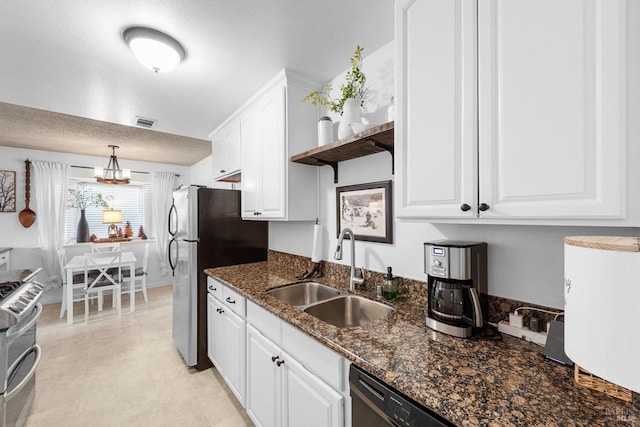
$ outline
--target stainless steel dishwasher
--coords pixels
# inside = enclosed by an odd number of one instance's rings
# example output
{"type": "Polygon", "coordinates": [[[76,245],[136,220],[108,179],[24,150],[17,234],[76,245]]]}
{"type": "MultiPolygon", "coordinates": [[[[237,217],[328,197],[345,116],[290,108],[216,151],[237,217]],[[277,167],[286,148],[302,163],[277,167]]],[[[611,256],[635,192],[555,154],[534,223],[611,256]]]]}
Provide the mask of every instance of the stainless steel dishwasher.
{"type": "Polygon", "coordinates": [[[435,414],[422,407],[381,381],[355,366],[351,365],[349,378],[352,403],[352,427],[382,427],[386,426],[415,427],[448,427],[453,425],[435,414]]]}

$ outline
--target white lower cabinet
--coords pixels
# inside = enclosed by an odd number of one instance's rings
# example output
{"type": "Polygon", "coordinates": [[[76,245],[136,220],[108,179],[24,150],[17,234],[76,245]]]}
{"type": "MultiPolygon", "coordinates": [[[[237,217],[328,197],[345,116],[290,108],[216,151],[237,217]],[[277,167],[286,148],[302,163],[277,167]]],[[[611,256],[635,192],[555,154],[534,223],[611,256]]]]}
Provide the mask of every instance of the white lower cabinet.
{"type": "Polygon", "coordinates": [[[220,372],[223,368],[222,363],[222,354],[223,345],[221,345],[223,338],[223,334],[222,329],[223,325],[222,318],[219,314],[219,312],[222,308],[222,304],[210,294],[208,296],[208,309],[207,313],[208,325],[208,339],[207,343],[208,357],[220,372]]]}
{"type": "Polygon", "coordinates": [[[208,356],[256,425],[262,427],[340,427],[351,426],[345,419],[350,413],[350,401],[347,379],[349,362],[340,355],[251,301],[247,301],[242,295],[209,276],[208,281],[208,356]]]}
{"type": "Polygon", "coordinates": [[[11,251],[7,250],[3,252],[0,252],[0,271],[7,271],[11,269],[10,266],[10,259],[11,251]]]}
{"type": "Polygon", "coordinates": [[[247,394],[246,409],[248,414],[256,426],[267,427],[277,427],[281,425],[280,419],[282,415],[277,409],[282,405],[279,391],[281,387],[278,365],[275,363],[280,352],[279,348],[249,324],[247,329],[247,394]]]}
{"type": "Polygon", "coordinates": [[[229,387],[236,396],[242,405],[245,406],[245,392],[246,370],[245,358],[246,356],[245,342],[246,334],[246,321],[231,311],[226,310],[223,312],[225,340],[224,338],[225,347],[223,351],[225,360],[224,377],[229,387]]]}
{"type": "Polygon", "coordinates": [[[344,422],[343,397],[306,369],[286,353],[282,353],[284,382],[284,408],[285,416],[283,425],[291,427],[299,426],[316,427],[327,427],[342,426],[344,422]]]}
{"type": "Polygon", "coordinates": [[[312,374],[300,363],[263,335],[249,324],[247,328],[247,382],[248,388],[246,409],[253,422],[258,426],[269,427],[284,426],[336,427],[344,425],[344,397],[316,376],[312,374]]]}
{"type": "MultiPolygon", "coordinates": [[[[245,407],[246,359],[246,321],[241,317],[225,302],[221,302],[210,294],[208,298],[208,356],[223,377],[229,387],[241,404],[245,407]]],[[[244,299],[240,302],[244,305],[244,299]]]]}

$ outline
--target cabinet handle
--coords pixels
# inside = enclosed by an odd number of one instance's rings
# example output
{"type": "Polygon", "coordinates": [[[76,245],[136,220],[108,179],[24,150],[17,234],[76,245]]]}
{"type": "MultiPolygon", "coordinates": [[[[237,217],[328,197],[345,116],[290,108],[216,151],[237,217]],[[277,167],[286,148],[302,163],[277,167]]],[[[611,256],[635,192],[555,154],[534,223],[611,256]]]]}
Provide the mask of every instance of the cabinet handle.
{"type": "Polygon", "coordinates": [[[486,211],[490,209],[490,206],[484,203],[481,203],[478,208],[480,212],[481,211],[486,211]]]}
{"type": "Polygon", "coordinates": [[[279,367],[286,362],[284,360],[280,360],[276,362],[276,365],[279,367]]]}
{"type": "Polygon", "coordinates": [[[272,356],[271,358],[272,362],[274,362],[279,359],[279,356],[272,356]]]}
{"type": "Polygon", "coordinates": [[[465,203],[460,206],[461,211],[465,212],[470,210],[471,208],[471,206],[465,203]]]}
{"type": "Polygon", "coordinates": [[[209,286],[209,290],[216,291],[217,291],[217,288],[213,287],[214,286],[209,286]]]}
{"type": "Polygon", "coordinates": [[[220,173],[224,173],[227,171],[224,170],[220,170],[220,173]]]}
{"type": "Polygon", "coordinates": [[[224,310],[219,308],[218,310],[217,308],[217,312],[220,314],[223,314],[224,312],[224,310]]]}
{"type": "Polygon", "coordinates": [[[231,300],[229,296],[228,298],[227,296],[226,301],[227,302],[231,304],[235,304],[236,302],[235,300],[231,300]]]}

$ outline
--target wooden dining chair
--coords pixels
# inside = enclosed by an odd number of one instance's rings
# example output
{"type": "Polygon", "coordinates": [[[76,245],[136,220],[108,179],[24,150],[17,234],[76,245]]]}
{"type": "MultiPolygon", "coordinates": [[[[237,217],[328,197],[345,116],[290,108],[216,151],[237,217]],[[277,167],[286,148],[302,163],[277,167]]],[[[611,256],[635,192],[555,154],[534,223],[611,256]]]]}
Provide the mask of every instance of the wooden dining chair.
{"type": "Polygon", "coordinates": [[[120,243],[118,242],[114,242],[112,243],[91,243],[91,251],[92,253],[99,252],[111,252],[120,251],[120,243]]]}
{"type": "MultiPolygon", "coordinates": [[[[91,243],[91,249],[92,253],[103,252],[111,252],[120,251],[120,242],[113,242],[111,243],[91,243]]],[[[101,301],[103,300],[103,294],[101,290],[98,300],[101,301]]],[[[116,270],[112,270],[109,272],[112,276],[116,274],[116,270]]],[[[115,299],[116,298],[112,299],[113,304],[112,305],[115,309],[115,299]]]]}
{"type": "Polygon", "coordinates": [[[130,280],[130,273],[129,269],[122,270],[123,278],[127,280],[128,284],[127,289],[121,292],[124,294],[129,293],[133,291],[136,292],[143,292],[144,301],[148,303],[147,288],[147,272],[149,256],[149,245],[148,242],[145,246],[144,254],[141,267],[136,267],[134,277],[130,280]],[[140,283],[139,288],[137,285],[138,280],[140,283]]]}
{"type": "MultiPolygon", "coordinates": [[[[63,248],[57,251],[61,274],[62,286],[62,298],[60,314],[59,318],[63,317],[67,309],[67,292],[76,290],[80,290],[84,288],[85,281],[84,280],[84,274],[79,272],[73,275],[73,283],[70,291],[68,284],[66,272],[64,267],[68,261],[66,257],[66,250],[63,248]]],[[[84,298],[82,294],[77,297],[74,297],[73,301],[82,301],[84,298]]],[[[91,277],[92,273],[88,276],[91,277]]]]}
{"type": "Polygon", "coordinates": [[[95,293],[98,299],[98,311],[102,311],[103,303],[102,292],[108,290],[112,290],[116,308],[119,316],[121,313],[121,262],[122,252],[117,251],[115,252],[96,252],[84,254],[85,260],[85,269],[84,273],[85,285],[83,289],[85,298],[85,322],[88,321],[90,294],[95,293]],[[93,270],[99,273],[93,280],[89,278],[89,273],[93,270]]]}

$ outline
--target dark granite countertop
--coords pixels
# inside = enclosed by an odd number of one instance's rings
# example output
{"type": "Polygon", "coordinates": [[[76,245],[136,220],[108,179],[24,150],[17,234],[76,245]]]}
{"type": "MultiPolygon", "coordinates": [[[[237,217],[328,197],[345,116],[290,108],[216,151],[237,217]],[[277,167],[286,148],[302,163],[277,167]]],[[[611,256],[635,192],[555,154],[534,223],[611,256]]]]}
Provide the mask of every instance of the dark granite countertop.
{"type": "MultiPolygon", "coordinates": [[[[454,338],[428,329],[424,323],[424,308],[404,299],[388,303],[397,309],[394,314],[363,327],[342,328],[330,325],[265,293],[268,289],[297,281],[295,276],[299,272],[270,261],[204,270],[206,274],[222,279],[248,298],[347,358],[352,362],[453,423],[463,426],[585,426],[616,425],[632,427],[640,424],[640,411],[634,410],[630,404],[601,393],[577,385],[573,378],[573,370],[546,359],[541,354],[542,347],[489,330],[469,339],[454,338]],[[625,421],[617,421],[620,415],[625,421]]],[[[323,277],[315,280],[344,290],[347,284],[329,283],[323,277]]]]}

